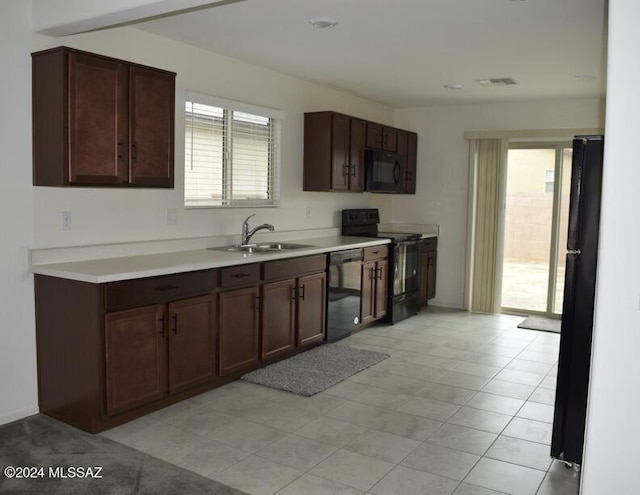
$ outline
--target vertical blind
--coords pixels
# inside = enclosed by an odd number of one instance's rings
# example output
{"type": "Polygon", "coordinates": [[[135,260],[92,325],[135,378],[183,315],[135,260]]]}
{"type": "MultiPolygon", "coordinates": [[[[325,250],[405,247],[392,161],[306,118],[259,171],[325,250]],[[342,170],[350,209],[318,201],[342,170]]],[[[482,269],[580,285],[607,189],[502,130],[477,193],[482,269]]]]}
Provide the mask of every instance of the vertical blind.
{"type": "Polygon", "coordinates": [[[185,106],[185,207],[213,207],[278,206],[280,124],[280,112],[200,94],[188,92],[185,106]]]}

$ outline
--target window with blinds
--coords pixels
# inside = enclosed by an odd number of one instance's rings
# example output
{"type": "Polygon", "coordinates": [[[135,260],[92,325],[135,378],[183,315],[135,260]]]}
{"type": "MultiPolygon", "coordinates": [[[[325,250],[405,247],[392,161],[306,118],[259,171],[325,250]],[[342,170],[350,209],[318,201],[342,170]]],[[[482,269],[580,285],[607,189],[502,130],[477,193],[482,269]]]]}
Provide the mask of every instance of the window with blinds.
{"type": "Polygon", "coordinates": [[[185,105],[185,207],[274,207],[278,205],[278,179],[281,112],[275,110],[223,99],[211,96],[188,92],[185,105]]]}

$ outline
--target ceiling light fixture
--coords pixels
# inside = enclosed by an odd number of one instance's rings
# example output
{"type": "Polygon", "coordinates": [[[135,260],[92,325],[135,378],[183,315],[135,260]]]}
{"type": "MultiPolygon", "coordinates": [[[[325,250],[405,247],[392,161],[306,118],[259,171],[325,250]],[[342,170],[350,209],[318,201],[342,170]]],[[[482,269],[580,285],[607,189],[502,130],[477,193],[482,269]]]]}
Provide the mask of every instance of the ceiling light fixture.
{"type": "Polygon", "coordinates": [[[500,78],[493,78],[479,79],[475,81],[482,86],[501,86],[516,85],[517,83],[513,78],[509,77],[504,77],[500,78]]]}
{"type": "Polygon", "coordinates": [[[317,28],[329,28],[333,27],[338,24],[338,20],[328,16],[320,16],[309,19],[309,23],[313,26],[317,28]]]}
{"type": "Polygon", "coordinates": [[[446,84],[445,83],[444,88],[451,90],[459,90],[463,89],[463,86],[459,84],[446,84]]]}

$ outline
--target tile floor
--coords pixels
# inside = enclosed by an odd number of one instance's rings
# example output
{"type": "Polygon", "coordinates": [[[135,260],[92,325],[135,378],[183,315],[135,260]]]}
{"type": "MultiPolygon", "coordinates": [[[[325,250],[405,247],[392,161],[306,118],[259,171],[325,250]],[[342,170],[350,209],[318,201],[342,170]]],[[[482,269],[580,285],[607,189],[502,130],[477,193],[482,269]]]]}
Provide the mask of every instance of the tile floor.
{"type": "Polygon", "coordinates": [[[577,495],[579,475],[549,457],[559,335],[515,328],[522,318],[504,315],[484,315],[430,308],[418,315],[393,326],[377,325],[340,342],[345,345],[386,352],[392,357],[313,397],[303,397],[239,381],[146,416],[104,433],[107,437],[254,495],[322,495],[327,494],[420,495],[577,495]]]}

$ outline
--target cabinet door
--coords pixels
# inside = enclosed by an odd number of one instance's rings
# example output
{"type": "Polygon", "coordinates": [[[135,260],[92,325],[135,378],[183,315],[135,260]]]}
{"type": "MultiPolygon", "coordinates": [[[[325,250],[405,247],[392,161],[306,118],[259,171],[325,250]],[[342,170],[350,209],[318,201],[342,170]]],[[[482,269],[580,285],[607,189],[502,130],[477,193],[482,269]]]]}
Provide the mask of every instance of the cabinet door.
{"type": "Polygon", "coordinates": [[[173,187],[173,170],[174,104],[175,92],[173,75],[138,67],[130,67],[130,118],[131,132],[130,155],[130,184],[142,186],[173,187]]]}
{"type": "Polygon", "coordinates": [[[221,292],[219,298],[219,351],[220,375],[224,375],[247,368],[257,363],[260,357],[259,348],[259,294],[258,287],[250,287],[241,289],[221,292]]]}
{"type": "Polygon", "coordinates": [[[349,189],[353,191],[362,191],[364,188],[364,153],[365,147],[366,125],[365,121],[352,118],[350,121],[349,159],[349,189]]]}
{"type": "Polygon", "coordinates": [[[296,345],[302,345],[317,341],[324,340],[325,330],[326,304],[326,275],[324,272],[298,278],[298,299],[297,332],[296,345]]]}
{"type": "Polygon", "coordinates": [[[127,75],[125,67],[118,62],[82,54],[69,53],[69,87],[68,91],[69,125],[69,136],[68,140],[69,152],[69,183],[77,185],[90,185],[126,183],[128,179],[126,155],[127,151],[127,75]]]}
{"type": "Polygon", "coordinates": [[[405,170],[403,192],[407,194],[415,194],[416,192],[417,155],[417,134],[410,131],[407,135],[407,147],[405,163],[405,170]]]}
{"type": "Polygon", "coordinates": [[[420,275],[419,298],[419,304],[422,306],[426,305],[428,300],[429,274],[429,253],[424,251],[420,254],[420,275]]]}
{"type": "Polygon", "coordinates": [[[366,125],[366,147],[373,149],[382,149],[382,126],[378,124],[368,122],[366,125]]]}
{"type": "Polygon", "coordinates": [[[426,294],[427,292],[427,299],[433,299],[436,295],[436,277],[437,255],[437,251],[433,250],[427,253],[427,264],[428,268],[427,283],[426,294]]]}
{"type": "Polygon", "coordinates": [[[262,285],[262,315],[261,319],[262,337],[262,359],[267,359],[273,356],[292,350],[295,344],[295,316],[296,284],[295,278],[262,285]]]}
{"type": "Polygon", "coordinates": [[[168,307],[169,319],[168,323],[169,345],[169,385],[170,393],[174,393],[211,380],[217,371],[217,348],[215,326],[215,305],[213,295],[207,295],[183,300],[170,303],[168,307]]]}
{"type": "Polygon", "coordinates": [[[167,331],[163,305],[153,305],[119,312],[109,313],[105,316],[106,388],[106,399],[107,415],[113,415],[164,397],[167,389],[166,335],[167,331]]]}
{"type": "Polygon", "coordinates": [[[332,146],[331,169],[331,189],[336,190],[344,190],[348,189],[348,179],[349,142],[350,122],[349,117],[341,114],[334,114],[332,117],[332,146]]]}
{"type": "Polygon", "coordinates": [[[362,264],[362,281],[361,304],[361,314],[360,323],[365,324],[374,320],[375,308],[376,268],[376,262],[368,262],[362,264]]]}
{"type": "Polygon", "coordinates": [[[375,298],[375,303],[374,318],[379,319],[386,315],[387,311],[388,281],[388,260],[381,260],[376,263],[376,270],[375,275],[376,279],[375,298]]]}
{"type": "Polygon", "coordinates": [[[386,151],[397,152],[397,129],[388,127],[382,127],[382,149],[386,151]]]}

